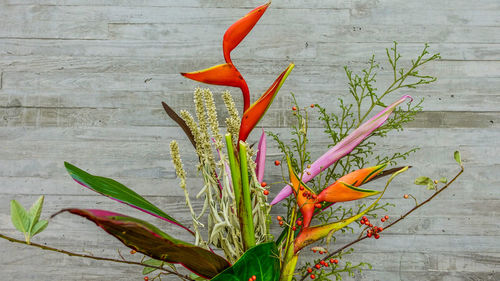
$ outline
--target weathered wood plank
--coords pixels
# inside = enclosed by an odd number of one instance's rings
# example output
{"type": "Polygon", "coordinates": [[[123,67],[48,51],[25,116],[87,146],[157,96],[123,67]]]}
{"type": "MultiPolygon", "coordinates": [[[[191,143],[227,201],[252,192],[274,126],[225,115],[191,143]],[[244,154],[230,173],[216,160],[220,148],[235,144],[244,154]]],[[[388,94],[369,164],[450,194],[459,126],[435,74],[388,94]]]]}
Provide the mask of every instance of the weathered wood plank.
{"type": "MultiPolygon", "coordinates": [[[[248,13],[248,8],[220,8],[206,7],[202,9],[195,7],[179,7],[174,9],[170,7],[163,7],[141,6],[132,7],[122,6],[60,6],[56,5],[42,6],[16,6],[18,5],[11,6],[7,5],[2,8],[0,15],[3,18],[7,18],[11,15],[15,15],[21,18],[28,18],[34,21],[65,21],[69,19],[75,22],[99,22],[118,23],[122,22],[131,23],[178,23],[205,24],[208,22],[215,22],[229,26],[235,21],[235,18],[241,17],[248,13]]],[[[328,24],[339,24],[349,21],[350,15],[349,9],[272,9],[265,14],[268,16],[262,19],[262,23],[280,23],[284,22],[288,19],[292,19],[297,23],[309,24],[312,25],[318,22],[328,22],[328,24]]]]}
{"type": "Polygon", "coordinates": [[[0,38],[24,38],[28,39],[32,38],[43,39],[87,39],[85,40],[106,39],[108,36],[108,31],[107,24],[102,22],[83,22],[61,21],[43,21],[29,22],[24,19],[20,21],[13,20],[5,15],[0,20],[0,38]]]}
{"type": "Polygon", "coordinates": [[[430,1],[412,5],[408,7],[405,1],[389,2],[378,2],[370,0],[354,0],[351,12],[351,23],[356,23],[361,22],[365,24],[397,24],[403,22],[407,25],[422,24],[430,25],[435,24],[464,25],[480,25],[499,26],[500,20],[494,14],[498,13],[499,6],[492,3],[489,9],[482,6],[478,6],[474,8],[469,8],[461,6],[455,6],[451,10],[446,4],[442,4],[441,9],[437,9],[430,1]],[[407,12],[408,10],[413,10],[418,6],[418,13],[407,12]]]}
{"type": "MultiPolygon", "coordinates": [[[[284,26],[259,24],[263,29],[257,29],[248,36],[253,40],[245,40],[244,46],[253,46],[247,41],[268,42],[273,42],[268,33],[261,30],[272,30],[282,40],[292,40],[310,44],[315,42],[338,43],[390,43],[394,41],[411,43],[418,42],[427,42],[436,43],[440,42],[455,43],[499,43],[498,37],[500,30],[499,26],[471,26],[436,24],[430,28],[426,25],[395,25],[378,23],[368,24],[359,23],[347,24],[343,22],[338,24],[327,26],[318,25],[313,27],[308,25],[290,23],[284,26]]],[[[151,40],[170,41],[179,40],[191,42],[194,38],[188,37],[182,31],[187,25],[178,26],[174,24],[149,23],[109,23],[109,37],[118,40],[124,39],[139,40],[151,40]]],[[[221,38],[226,26],[208,22],[206,26],[192,25],[189,29],[200,42],[208,43],[221,42],[216,39],[221,38]]]]}
{"type": "MultiPolygon", "coordinates": [[[[13,5],[48,5],[71,6],[142,6],[165,7],[195,7],[228,8],[234,7],[236,5],[242,8],[253,8],[264,3],[261,1],[253,0],[249,1],[233,0],[206,1],[202,0],[186,0],[182,1],[168,0],[102,0],[104,1],[96,0],[6,0],[4,4],[13,5]]],[[[287,0],[273,3],[273,8],[308,8],[312,9],[319,8],[351,8],[351,0],[310,0],[306,5],[303,1],[297,0],[287,0]]]]}

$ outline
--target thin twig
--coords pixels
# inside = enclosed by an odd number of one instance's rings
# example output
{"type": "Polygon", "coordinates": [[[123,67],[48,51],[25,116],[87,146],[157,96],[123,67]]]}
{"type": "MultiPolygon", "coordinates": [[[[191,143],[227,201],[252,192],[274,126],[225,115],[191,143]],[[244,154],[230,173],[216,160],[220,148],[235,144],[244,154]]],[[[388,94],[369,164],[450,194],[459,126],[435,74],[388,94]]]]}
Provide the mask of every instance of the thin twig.
{"type": "MultiPolygon", "coordinates": [[[[384,227],[384,231],[404,219],[413,212],[429,202],[433,199],[440,193],[450,186],[464,171],[464,167],[462,165],[460,172],[451,180],[444,186],[424,201],[418,204],[403,215],[399,218],[388,225],[384,227]]],[[[325,260],[332,257],[348,248],[357,243],[365,239],[369,238],[368,236],[364,236],[354,240],[340,248],[332,252],[323,258],[321,259],[325,260]]],[[[309,274],[304,274],[300,280],[301,281],[305,280],[309,274]]]]}
{"type": "Polygon", "coordinates": [[[4,235],[0,233],[0,238],[5,239],[11,242],[23,244],[39,248],[45,250],[61,253],[66,255],[91,259],[105,261],[135,265],[153,268],[167,272],[171,274],[174,274],[184,280],[195,281],[191,278],[189,276],[178,273],[165,268],[147,264],[138,262],[102,257],[98,257],[90,255],[75,253],[64,250],[51,247],[35,243],[27,244],[25,240],[20,240],[4,235]]]}

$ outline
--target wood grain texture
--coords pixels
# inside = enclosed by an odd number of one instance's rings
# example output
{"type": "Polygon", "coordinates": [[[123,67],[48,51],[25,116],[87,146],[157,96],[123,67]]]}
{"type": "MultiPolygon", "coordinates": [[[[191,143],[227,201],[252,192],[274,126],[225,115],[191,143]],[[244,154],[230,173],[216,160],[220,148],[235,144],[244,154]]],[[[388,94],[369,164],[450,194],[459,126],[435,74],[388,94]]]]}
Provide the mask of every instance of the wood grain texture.
{"type": "MultiPolygon", "coordinates": [[[[467,170],[456,184],[430,204],[382,235],[382,239],[365,241],[355,246],[355,252],[340,262],[369,261],[374,267],[346,280],[500,280],[500,222],[500,157],[500,3],[496,0],[467,1],[463,0],[378,1],[374,0],[275,0],[256,27],[233,53],[233,60],[248,82],[253,100],[265,91],[279,73],[292,61],[297,65],[259,126],[278,133],[285,140],[292,138],[288,128],[293,122],[289,92],[294,92],[300,105],[319,103],[331,111],[338,112],[338,97],[349,98],[343,65],[357,71],[363,68],[373,53],[381,66],[377,81],[378,90],[386,89],[392,75],[385,60],[385,50],[397,40],[406,66],[427,41],[431,52],[441,52],[442,59],[425,67],[422,71],[437,76],[439,81],[429,86],[401,91],[388,97],[389,102],[404,94],[425,99],[423,112],[402,132],[393,133],[378,146],[376,152],[385,155],[417,146],[422,148],[405,161],[414,167],[396,180],[385,198],[398,205],[387,212],[392,219],[411,207],[411,202],[401,197],[407,192],[423,199],[430,192],[411,183],[419,175],[450,176],[458,170],[451,156],[454,150],[461,150],[467,170]]],[[[2,0],[0,4],[0,232],[21,237],[10,223],[9,202],[13,198],[28,206],[41,194],[46,194],[44,217],[66,207],[111,209],[149,220],[178,238],[189,238],[183,231],[91,192],[74,183],[64,170],[63,161],[68,161],[93,173],[113,178],[133,188],[183,223],[190,224],[168,149],[168,141],[178,140],[189,178],[186,185],[193,196],[200,189],[201,177],[196,171],[196,157],[186,136],[163,111],[160,101],[165,101],[177,111],[185,108],[193,113],[192,90],[201,84],[183,78],[177,73],[196,70],[222,62],[221,41],[225,28],[260,2],[252,0],[2,0]]],[[[141,268],[72,258],[2,241],[0,245],[0,280],[142,280],[141,268]]],[[[53,219],[45,232],[35,237],[36,241],[78,252],[89,252],[101,256],[118,257],[117,249],[132,259],[140,259],[91,223],[68,214],[53,219]]],[[[314,111],[310,127],[311,156],[318,157],[330,144],[314,111]]],[[[265,176],[267,183],[281,180],[281,168],[268,165],[265,176]]],[[[269,162],[281,157],[276,143],[268,141],[269,162]]],[[[351,236],[341,234],[332,249],[349,241],[351,236]]],[[[217,105],[222,104],[220,93],[224,87],[213,87],[217,105]]],[[[234,90],[236,105],[241,109],[242,97],[234,90]]],[[[223,121],[227,113],[219,107],[219,121],[223,121]]],[[[193,197],[195,210],[201,210],[201,203],[193,197]]],[[[282,214],[283,208],[277,205],[272,215],[282,214]]],[[[258,140],[259,133],[254,131],[249,140],[258,140]]],[[[271,194],[275,194],[282,186],[271,187],[271,194]]],[[[374,181],[373,188],[379,188],[383,183],[374,181]]]]}

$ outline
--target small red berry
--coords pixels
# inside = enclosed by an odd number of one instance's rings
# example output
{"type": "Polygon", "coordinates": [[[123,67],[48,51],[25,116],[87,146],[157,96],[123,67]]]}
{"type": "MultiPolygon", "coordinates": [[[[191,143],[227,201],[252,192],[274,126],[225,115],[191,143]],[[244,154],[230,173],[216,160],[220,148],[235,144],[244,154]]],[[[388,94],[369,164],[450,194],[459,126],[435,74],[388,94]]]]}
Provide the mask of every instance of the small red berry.
{"type": "Polygon", "coordinates": [[[320,264],[316,264],[315,266],[318,270],[319,268],[320,270],[321,266],[320,264]]]}
{"type": "Polygon", "coordinates": [[[369,222],[369,227],[373,227],[374,226],[370,223],[369,222]]]}
{"type": "Polygon", "coordinates": [[[132,249],[130,252],[130,254],[135,254],[136,252],[136,250],[132,249]]]}
{"type": "Polygon", "coordinates": [[[313,271],[312,268],[308,267],[310,268],[307,268],[307,272],[310,273],[313,271]]]}
{"type": "Polygon", "coordinates": [[[317,207],[319,210],[322,206],[320,203],[318,203],[314,205],[316,209],[317,207]]]}
{"type": "MultiPolygon", "coordinates": [[[[320,262],[321,265],[324,265],[325,263],[324,259],[323,261],[322,259],[320,262]]],[[[322,254],[322,251],[320,251],[320,254],[322,254]]]]}
{"type": "Polygon", "coordinates": [[[316,106],[313,104],[311,104],[310,107],[313,108],[316,106]]]}
{"type": "Polygon", "coordinates": [[[312,248],[313,253],[316,253],[318,251],[313,249],[312,248]]]}
{"type": "Polygon", "coordinates": [[[296,229],[295,225],[294,227],[293,225],[292,230],[295,231],[296,229]]]}
{"type": "Polygon", "coordinates": [[[267,184],[264,180],[261,184],[261,187],[266,187],[267,185],[267,184]]]}
{"type": "Polygon", "coordinates": [[[283,221],[279,221],[279,225],[281,226],[285,223],[283,221]]]}
{"type": "Polygon", "coordinates": [[[303,188],[305,187],[301,186],[299,188],[301,191],[305,189],[303,188]]]}
{"type": "Polygon", "coordinates": [[[386,215],[384,218],[387,220],[389,219],[389,216],[386,215]]]}
{"type": "Polygon", "coordinates": [[[279,166],[281,162],[279,160],[275,160],[275,163],[274,161],[275,166],[279,166]]]}
{"type": "Polygon", "coordinates": [[[403,199],[408,199],[409,195],[407,194],[406,193],[403,197],[405,198],[403,199]]]}
{"type": "Polygon", "coordinates": [[[367,220],[367,217],[365,216],[362,217],[363,220],[367,220]]]}
{"type": "Polygon", "coordinates": [[[247,280],[249,281],[253,281],[253,279],[251,277],[247,280]]]}
{"type": "Polygon", "coordinates": [[[277,216],[277,220],[280,221],[283,219],[281,216],[277,216]]]}
{"type": "MultiPolygon", "coordinates": [[[[323,254],[323,251],[319,251],[319,254],[323,254]]],[[[324,261],[319,262],[322,264],[323,264],[324,261]]]]}
{"type": "Polygon", "coordinates": [[[378,232],[382,232],[383,230],[383,228],[382,227],[378,227],[378,232]]]}
{"type": "Polygon", "coordinates": [[[296,106],[293,106],[292,109],[293,111],[297,110],[296,106]]]}
{"type": "Polygon", "coordinates": [[[367,237],[372,237],[372,233],[370,232],[368,232],[367,235],[367,237]]]}
{"type": "Polygon", "coordinates": [[[336,264],[338,264],[338,260],[336,259],[334,259],[333,263],[336,264]]]}
{"type": "Polygon", "coordinates": [[[310,277],[311,279],[315,279],[316,276],[313,274],[311,274],[310,277]]]}
{"type": "Polygon", "coordinates": [[[269,190],[265,190],[264,189],[263,194],[267,196],[268,194],[269,196],[269,190]]]}
{"type": "Polygon", "coordinates": [[[144,281],[148,281],[149,279],[148,275],[147,277],[146,275],[144,278],[144,281]]]}
{"type": "Polygon", "coordinates": [[[255,281],[257,279],[258,278],[254,275],[250,278],[253,278],[251,279],[255,281]]]}
{"type": "Polygon", "coordinates": [[[312,193],[312,198],[315,199],[317,198],[317,195],[313,194],[312,193]]]}
{"type": "Polygon", "coordinates": [[[334,259],[330,259],[330,263],[334,264],[332,263],[334,263],[334,259]]]}
{"type": "Polygon", "coordinates": [[[361,219],[360,224],[364,224],[365,222],[366,221],[362,220],[361,219]]]}
{"type": "Polygon", "coordinates": [[[385,222],[386,219],[385,218],[381,218],[381,222],[385,222]]]}
{"type": "Polygon", "coordinates": [[[302,221],[298,220],[300,221],[297,221],[297,225],[300,225],[298,226],[302,225],[302,221]]]}
{"type": "Polygon", "coordinates": [[[374,237],[375,239],[379,239],[380,237],[380,235],[379,234],[375,234],[374,237]]]}

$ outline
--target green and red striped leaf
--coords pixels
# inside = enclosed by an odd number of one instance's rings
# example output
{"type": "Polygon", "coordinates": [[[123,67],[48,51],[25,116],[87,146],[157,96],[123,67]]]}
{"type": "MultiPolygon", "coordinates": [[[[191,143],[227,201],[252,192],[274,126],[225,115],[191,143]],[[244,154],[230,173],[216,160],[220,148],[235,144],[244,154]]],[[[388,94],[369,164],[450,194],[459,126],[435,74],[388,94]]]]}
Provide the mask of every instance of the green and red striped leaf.
{"type": "Polygon", "coordinates": [[[84,171],[69,163],[65,162],[65,167],[72,178],[78,183],[94,191],[114,200],[125,204],[159,218],[179,226],[193,234],[193,232],[189,229],[154,205],[138,194],[124,185],[112,179],[93,175],[84,171]]]}
{"type": "Polygon", "coordinates": [[[176,263],[180,264],[199,276],[206,278],[212,278],[227,268],[231,266],[228,261],[213,252],[177,239],[165,233],[153,225],[139,219],[108,211],[92,209],[65,209],[52,216],[54,216],[65,211],[88,219],[119,240],[125,245],[154,259],[172,263],[176,263]]]}

